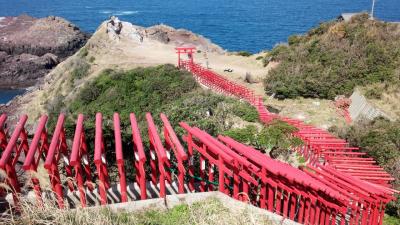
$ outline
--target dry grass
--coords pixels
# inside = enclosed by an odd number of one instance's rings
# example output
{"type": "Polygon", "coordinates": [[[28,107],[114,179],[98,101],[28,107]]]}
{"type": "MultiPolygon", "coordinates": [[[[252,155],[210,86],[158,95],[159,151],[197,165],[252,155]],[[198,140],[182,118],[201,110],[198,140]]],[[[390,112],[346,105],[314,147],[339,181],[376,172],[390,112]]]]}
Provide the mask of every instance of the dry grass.
{"type": "Polygon", "coordinates": [[[369,85],[365,87],[361,87],[357,88],[368,98],[368,101],[378,108],[384,112],[391,118],[397,121],[400,117],[400,103],[399,105],[400,93],[399,84],[392,84],[388,85],[383,83],[369,85]],[[373,90],[376,92],[380,94],[380,98],[374,98],[370,96],[368,96],[368,91],[370,91],[373,90]]]}
{"type": "Polygon", "coordinates": [[[264,103],[265,104],[273,107],[280,110],[280,115],[289,117],[301,120],[308,124],[312,124],[312,125],[326,129],[334,125],[339,126],[345,126],[346,124],[344,118],[338,114],[333,106],[333,101],[329,100],[320,99],[316,99],[302,98],[301,97],[294,99],[288,99],[282,100],[272,99],[268,98],[264,103]]]}
{"type": "Polygon", "coordinates": [[[120,211],[116,212],[104,207],[90,208],[68,209],[62,210],[57,208],[54,201],[47,201],[42,208],[38,207],[30,202],[23,201],[21,204],[21,211],[20,215],[10,213],[5,217],[1,218],[1,224],[13,224],[17,225],[28,224],[39,224],[43,225],[58,224],[62,225],[69,224],[79,224],[108,225],[123,224],[160,224],[171,225],[175,224],[190,225],[194,224],[199,225],[213,224],[220,225],[230,224],[234,225],[249,224],[272,224],[265,216],[253,213],[247,210],[233,211],[227,208],[217,199],[211,198],[189,205],[183,204],[174,207],[168,210],[152,209],[148,209],[138,212],[134,212],[120,211]]]}

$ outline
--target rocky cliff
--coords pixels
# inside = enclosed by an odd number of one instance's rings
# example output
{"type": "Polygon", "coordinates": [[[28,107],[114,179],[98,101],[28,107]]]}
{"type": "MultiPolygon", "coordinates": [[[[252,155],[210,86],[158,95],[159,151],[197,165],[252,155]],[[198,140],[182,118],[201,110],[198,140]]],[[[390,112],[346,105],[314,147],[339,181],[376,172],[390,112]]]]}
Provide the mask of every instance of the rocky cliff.
{"type": "Polygon", "coordinates": [[[86,43],[88,36],[77,27],[71,23],[61,18],[52,16],[38,19],[25,15],[15,17],[7,17],[0,20],[0,88],[23,88],[31,86],[38,82],[38,81],[61,61],[74,53],[86,43]]]}

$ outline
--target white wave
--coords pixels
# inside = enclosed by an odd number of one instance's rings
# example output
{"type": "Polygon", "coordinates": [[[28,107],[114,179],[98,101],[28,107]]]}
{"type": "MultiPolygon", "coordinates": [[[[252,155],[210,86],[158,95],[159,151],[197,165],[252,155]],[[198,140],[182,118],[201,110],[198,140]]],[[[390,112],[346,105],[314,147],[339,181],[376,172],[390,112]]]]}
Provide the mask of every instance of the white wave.
{"type": "Polygon", "coordinates": [[[116,11],[106,10],[102,10],[100,11],[99,12],[99,13],[104,14],[106,14],[118,16],[131,15],[136,14],[140,11],[116,11]]]}
{"type": "MultiPolygon", "coordinates": [[[[6,18],[4,17],[0,17],[0,23],[6,18]]],[[[0,28],[5,27],[5,25],[0,25],[0,28]]]]}
{"type": "Polygon", "coordinates": [[[98,13],[105,14],[111,14],[114,12],[110,10],[102,10],[98,13]]]}
{"type": "Polygon", "coordinates": [[[139,12],[137,11],[118,11],[114,14],[116,15],[120,15],[118,16],[125,15],[131,15],[136,14],[139,12]]]}

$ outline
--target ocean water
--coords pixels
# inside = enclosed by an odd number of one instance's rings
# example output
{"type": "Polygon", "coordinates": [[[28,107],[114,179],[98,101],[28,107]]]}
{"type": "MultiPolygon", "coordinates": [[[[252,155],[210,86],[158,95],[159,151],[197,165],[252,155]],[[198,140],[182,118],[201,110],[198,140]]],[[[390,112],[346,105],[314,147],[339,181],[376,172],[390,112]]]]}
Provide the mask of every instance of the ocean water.
{"type": "Polygon", "coordinates": [[[5,104],[11,100],[13,98],[18,95],[24,94],[25,90],[16,89],[18,90],[16,90],[0,89],[0,104],[5,104]]]}
{"type": "MultiPolygon", "coordinates": [[[[276,43],[285,42],[290,34],[303,33],[323,21],[334,19],[343,12],[351,12],[370,11],[373,0],[233,0],[162,0],[120,0],[116,1],[102,0],[0,0],[0,16],[13,16],[25,13],[38,17],[53,15],[65,17],[86,31],[91,32],[95,31],[99,24],[110,16],[115,15],[124,20],[143,26],[148,26],[163,23],[178,28],[184,28],[203,35],[224,48],[232,51],[243,50],[254,52],[258,52],[265,49],[271,49],[276,43]]],[[[378,18],[389,21],[400,21],[400,0],[376,0],[375,14],[378,18]]]]}
{"type": "MultiPolygon", "coordinates": [[[[15,16],[25,13],[37,17],[52,15],[64,17],[77,25],[86,32],[94,32],[101,22],[113,15],[117,16],[122,20],[128,21],[141,26],[149,26],[162,23],[178,28],[185,28],[208,38],[225,49],[232,51],[246,50],[255,53],[266,49],[270,49],[278,43],[287,41],[288,35],[304,33],[321,22],[334,19],[343,12],[351,12],[370,11],[373,0],[242,0],[162,0],[121,0],[115,1],[103,0],[0,0],[0,17],[9,16],[15,16]]],[[[376,0],[375,16],[385,21],[400,21],[400,0],[376,0]]],[[[0,91],[0,104],[9,100],[8,94],[0,91]]]]}

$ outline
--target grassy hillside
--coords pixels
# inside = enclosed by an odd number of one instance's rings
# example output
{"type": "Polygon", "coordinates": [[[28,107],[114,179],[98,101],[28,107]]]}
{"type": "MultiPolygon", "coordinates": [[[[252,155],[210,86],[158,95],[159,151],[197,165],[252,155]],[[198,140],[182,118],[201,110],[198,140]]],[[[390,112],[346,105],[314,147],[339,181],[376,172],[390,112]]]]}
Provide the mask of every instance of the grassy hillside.
{"type": "MultiPolygon", "coordinates": [[[[265,81],[266,90],[267,94],[275,93],[283,97],[292,98],[299,96],[332,99],[337,95],[347,95],[351,94],[355,86],[363,86],[378,83],[383,83],[389,86],[395,85],[399,88],[400,78],[400,29],[398,25],[369,20],[367,13],[355,17],[349,22],[338,22],[334,21],[325,23],[311,30],[305,35],[288,37],[288,45],[278,45],[266,56],[268,60],[279,61],[280,65],[275,69],[271,71],[265,81]]],[[[366,94],[379,98],[384,90],[372,88],[366,94]]]]}
{"type": "MultiPolygon", "coordinates": [[[[213,134],[231,128],[236,117],[236,123],[243,121],[256,122],[258,118],[257,111],[248,104],[234,99],[214,94],[199,87],[191,75],[187,72],[178,70],[172,65],[165,65],[156,67],[142,68],[125,71],[118,71],[109,69],[105,70],[93,80],[88,82],[78,92],[75,98],[66,101],[55,99],[47,103],[47,107],[53,127],[59,111],[67,112],[68,118],[67,124],[73,124],[78,114],[82,113],[87,116],[86,129],[94,128],[94,119],[97,112],[102,112],[106,124],[112,121],[112,116],[114,112],[120,113],[122,125],[129,126],[129,113],[135,113],[139,122],[144,125],[146,111],[151,113],[159,125],[159,115],[162,111],[168,116],[172,124],[176,127],[182,121],[193,123],[213,134]]],[[[144,131],[145,126],[141,126],[144,131]]]]}

